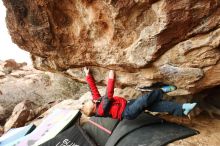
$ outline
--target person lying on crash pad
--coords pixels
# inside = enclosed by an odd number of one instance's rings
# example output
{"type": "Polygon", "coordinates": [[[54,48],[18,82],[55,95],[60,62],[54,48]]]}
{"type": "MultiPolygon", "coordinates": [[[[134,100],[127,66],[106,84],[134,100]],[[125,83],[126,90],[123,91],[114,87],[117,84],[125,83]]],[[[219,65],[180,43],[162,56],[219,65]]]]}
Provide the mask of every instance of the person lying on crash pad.
{"type": "Polygon", "coordinates": [[[83,113],[88,116],[110,117],[114,119],[120,119],[118,120],[126,119],[130,120],[134,119],[142,112],[147,109],[148,110],[154,112],[166,112],[173,115],[178,116],[186,116],[191,112],[189,111],[193,110],[197,103],[186,103],[182,104],[174,102],[163,100],[163,94],[169,92],[173,91],[177,88],[176,87],[170,85],[161,87],[160,89],[156,89],[137,98],[129,101],[121,97],[115,96],[113,96],[114,92],[114,87],[115,77],[113,69],[109,71],[106,93],[104,96],[101,96],[97,88],[93,77],[90,71],[87,67],[86,68],[85,66],[84,71],[86,75],[86,80],[91,90],[92,95],[92,99],[85,100],[81,109],[82,113],[83,113]]]}

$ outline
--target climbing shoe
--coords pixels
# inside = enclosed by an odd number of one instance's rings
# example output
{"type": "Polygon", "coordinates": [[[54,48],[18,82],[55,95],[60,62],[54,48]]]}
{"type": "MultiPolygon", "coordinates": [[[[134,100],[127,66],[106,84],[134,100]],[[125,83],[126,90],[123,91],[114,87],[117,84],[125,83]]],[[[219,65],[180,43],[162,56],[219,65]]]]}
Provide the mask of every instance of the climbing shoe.
{"type": "Polygon", "coordinates": [[[164,93],[172,92],[172,91],[176,90],[176,87],[171,85],[166,85],[168,86],[164,86],[160,88],[164,93]]]}
{"type": "Polygon", "coordinates": [[[182,105],[182,109],[185,110],[183,112],[185,116],[186,114],[186,116],[194,109],[197,104],[198,103],[185,103],[182,105]]]}

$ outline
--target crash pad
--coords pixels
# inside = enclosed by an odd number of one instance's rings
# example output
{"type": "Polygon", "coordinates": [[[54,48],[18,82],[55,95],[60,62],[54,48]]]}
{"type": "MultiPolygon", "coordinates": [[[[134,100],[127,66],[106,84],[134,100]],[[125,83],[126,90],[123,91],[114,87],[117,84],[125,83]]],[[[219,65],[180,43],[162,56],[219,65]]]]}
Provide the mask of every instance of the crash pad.
{"type": "Polygon", "coordinates": [[[119,122],[119,120],[110,118],[108,117],[91,117],[87,123],[83,125],[83,128],[90,137],[95,141],[97,145],[102,146],[104,146],[106,143],[112,132],[119,122]]]}
{"type": "Polygon", "coordinates": [[[34,124],[29,124],[29,125],[17,128],[10,129],[9,131],[0,137],[0,146],[4,146],[23,137],[28,134],[32,132],[36,127],[34,124]]]}
{"type": "Polygon", "coordinates": [[[191,136],[197,134],[198,132],[192,129],[179,125],[173,123],[169,123],[165,122],[165,123],[149,125],[135,130],[135,131],[129,133],[115,143],[115,146],[133,146],[138,145],[157,146],[162,146],[166,145],[171,142],[191,136]]]}
{"type": "Polygon", "coordinates": [[[37,141],[36,142],[33,146],[40,146],[38,145],[42,144],[56,136],[58,134],[65,130],[65,129],[69,127],[69,125],[72,125],[77,122],[77,119],[78,121],[81,115],[82,114],[78,111],[80,110],[75,110],[71,112],[68,112],[66,113],[64,118],[59,122],[56,125],[55,124],[53,128],[49,129],[47,133],[44,134],[46,135],[44,135],[37,141]]]}
{"type": "Polygon", "coordinates": [[[42,146],[95,146],[95,144],[86,134],[81,127],[77,124],[75,124],[63,132],[57,135],[57,136],[43,144],[39,145],[42,146]]]}
{"type": "MultiPolygon", "coordinates": [[[[158,123],[162,123],[165,121],[161,119],[161,118],[147,114],[143,112],[135,119],[131,120],[123,119],[117,126],[110,137],[109,138],[106,144],[106,146],[112,146],[118,143],[119,139],[120,140],[126,135],[133,132],[137,129],[141,128],[145,126],[147,126],[158,123]]],[[[130,141],[133,141],[133,139],[130,139],[130,141]]],[[[137,136],[138,138],[138,135],[137,136]]]]}
{"type": "Polygon", "coordinates": [[[198,131],[173,123],[170,123],[163,120],[157,117],[149,115],[149,114],[142,113],[137,119],[133,120],[127,120],[125,119],[120,122],[117,126],[108,140],[106,144],[106,146],[134,146],[138,145],[157,146],[162,146],[174,141],[178,139],[180,139],[194,135],[198,133],[198,131]]]}
{"type": "MultiPolygon", "coordinates": [[[[47,138],[51,138],[53,137],[60,132],[62,132],[62,130],[66,129],[75,116],[79,111],[77,110],[58,109],[57,109],[54,111],[46,117],[43,120],[36,128],[33,132],[28,135],[23,139],[15,145],[20,146],[32,146],[39,140],[45,136],[47,136],[45,140],[50,140],[48,139],[47,138]],[[58,129],[57,129],[57,124],[58,124],[60,128],[58,129]],[[51,130],[57,133],[52,133],[50,132],[51,130]],[[49,134],[49,135],[46,134],[50,133],[49,134]],[[58,131],[56,130],[60,130],[58,131]]],[[[43,142],[45,142],[44,140],[43,142]]]]}

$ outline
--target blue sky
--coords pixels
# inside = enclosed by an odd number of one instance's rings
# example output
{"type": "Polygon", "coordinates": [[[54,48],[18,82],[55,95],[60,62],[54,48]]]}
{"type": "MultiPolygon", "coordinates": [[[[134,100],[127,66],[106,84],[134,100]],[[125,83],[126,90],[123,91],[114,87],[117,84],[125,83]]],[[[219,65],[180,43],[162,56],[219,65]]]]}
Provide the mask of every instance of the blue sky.
{"type": "Polygon", "coordinates": [[[14,59],[18,62],[24,62],[24,61],[28,63],[29,64],[31,64],[31,62],[30,58],[29,53],[23,50],[22,50],[15,44],[11,41],[11,38],[8,32],[5,22],[6,10],[3,4],[2,0],[0,0],[0,60],[13,59],[14,59]]]}

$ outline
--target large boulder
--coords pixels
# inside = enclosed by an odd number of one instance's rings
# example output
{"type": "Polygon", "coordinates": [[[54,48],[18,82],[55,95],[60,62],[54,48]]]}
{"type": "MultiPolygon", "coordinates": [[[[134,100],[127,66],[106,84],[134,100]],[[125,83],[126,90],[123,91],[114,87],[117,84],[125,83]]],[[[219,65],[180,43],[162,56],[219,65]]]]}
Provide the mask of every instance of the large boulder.
{"type": "Polygon", "coordinates": [[[220,41],[220,1],[212,0],[180,0],[176,1],[172,0],[131,0],[127,1],[121,0],[83,0],[79,1],[73,0],[63,0],[62,3],[57,0],[2,0],[7,9],[7,15],[6,19],[8,28],[13,41],[20,47],[25,50],[30,52],[36,68],[43,70],[57,71],[64,73],[77,80],[84,81],[84,77],[80,68],[86,65],[91,67],[94,73],[96,79],[100,84],[104,84],[106,72],[110,69],[117,70],[117,86],[131,86],[148,85],[160,81],[170,84],[175,84],[178,88],[175,94],[182,95],[187,94],[196,93],[204,89],[213,87],[220,84],[220,80],[219,76],[220,70],[220,51],[219,47],[220,41]]]}
{"type": "Polygon", "coordinates": [[[15,68],[11,68],[9,75],[2,72],[5,70],[6,61],[0,61],[0,125],[6,121],[4,120],[10,116],[15,106],[19,103],[25,100],[29,100],[39,105],[44,105],[44,104],[55,100],[72,98],[77,100],[81,95],[89,89],[83,84],[76,82],[71,79],[64,76],[60,74],[40,71],[35,69],[31,66],[24,65],[16,69],[16,64],[20,65],[15,62],[15,68]]]}

